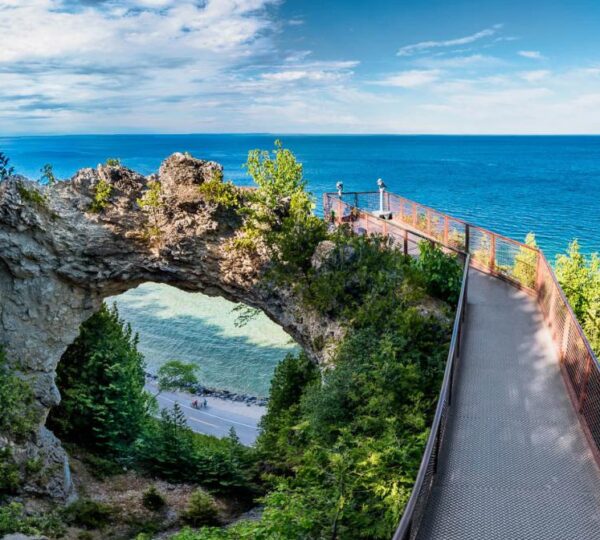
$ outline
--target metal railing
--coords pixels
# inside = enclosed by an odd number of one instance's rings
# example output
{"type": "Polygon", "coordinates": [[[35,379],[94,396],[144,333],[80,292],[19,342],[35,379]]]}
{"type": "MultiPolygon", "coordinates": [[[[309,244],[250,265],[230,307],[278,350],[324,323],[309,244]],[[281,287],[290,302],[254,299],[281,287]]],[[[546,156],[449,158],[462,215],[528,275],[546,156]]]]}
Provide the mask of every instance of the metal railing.
{"type": "Polygon", "coordinates": [[[444,438],[450,408],[452,400],[456,368],[459,360],[463,331],[463,325],[467,308],[469,265],[470,257],[467,253],[463,273],[461,290],[456,312],[448,356],[441,388],[431,429],[411,496],[392,540],[408,540],[415,537],[424,514],[433,484],[434,477],[436,472],[440,449],[444,438]]]}
{"type": "Polygon", "coordinates": [[[503,279],[536,297],[557,349],[566,386],[595,459],[600,466],[600,365],[549,263],[541,250],[471,224],[391,193],[385,193],[382,209],[380,192],[358,192],[339,195],[328,193],[324,195],[324,216],[336,223],[348,223],[357,232],[401,236],[406,254],[419,254],[415,246],[424,239],[442,245],[445,250],[461,254],[466,257],[463,282],[445,374],[431,431],[414,488],[393,540],[408,540],[416,536],[433,480],[440,446],[443,439],[462,333],[462,321],[465,315],[469,266],[503,279]],[[381,219],[372,213],[384,214],[388,219],[381,219]]]}

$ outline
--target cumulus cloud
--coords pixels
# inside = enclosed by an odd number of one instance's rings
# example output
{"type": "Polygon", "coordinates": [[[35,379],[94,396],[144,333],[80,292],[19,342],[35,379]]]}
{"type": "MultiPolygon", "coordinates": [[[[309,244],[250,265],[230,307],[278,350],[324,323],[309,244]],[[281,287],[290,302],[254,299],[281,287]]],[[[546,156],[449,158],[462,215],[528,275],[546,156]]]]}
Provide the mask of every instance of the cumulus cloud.
{"type": "Polygon", "coordinates": [[[502,28],[503,24],[496,24],[496,25],[466,36],[452,39],[437,41],[430,40],[404,46],[399,49],[397,53],[398,56],[411,56],[415,54],[430,50],[430,49],[451,47],[469,44],[494,35],[502,28]]]}

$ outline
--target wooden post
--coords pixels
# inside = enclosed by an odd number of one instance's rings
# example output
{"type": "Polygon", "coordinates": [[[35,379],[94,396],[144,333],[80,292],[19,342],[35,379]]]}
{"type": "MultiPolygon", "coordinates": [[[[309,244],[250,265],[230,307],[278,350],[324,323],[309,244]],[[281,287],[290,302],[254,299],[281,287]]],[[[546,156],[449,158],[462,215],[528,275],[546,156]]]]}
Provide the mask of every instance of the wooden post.
{"type": "Polygon", "coordinates": [[[406,229],[404,229],[404,254],[407,255],[408,255],[408,230],[406,229]]]}
{"type": "Polygon", "coordinates": [[[465,224],[465,251],[466,253],[470,253],[470,226],[469,224],[465,224]]]}

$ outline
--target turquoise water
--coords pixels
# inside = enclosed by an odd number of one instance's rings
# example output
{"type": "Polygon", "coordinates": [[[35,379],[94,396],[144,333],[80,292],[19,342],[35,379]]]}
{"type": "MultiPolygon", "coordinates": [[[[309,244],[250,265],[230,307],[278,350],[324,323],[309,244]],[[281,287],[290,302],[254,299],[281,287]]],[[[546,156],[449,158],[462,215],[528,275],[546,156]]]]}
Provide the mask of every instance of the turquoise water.
{"type": "Polygon", "coordinates": [[[139,350],[145,355],[149,372],[154,372],[166,360],[177,359],[198,364],[201,383],[206,385],[259,396],[267,396],[272,372],[275,366],[287,353],[296,350],[296,346],[289,336],[262,313],[239,329],[235,323],[238,313],[232,311],[237,305],[222,298],[181,291],[167,285],[148,283],[115,298],[108,299],[109,303],[116,300],[122,318],[130,322],[140,336],[139,350]]]}
{"type": "MultiPolygon", "coordinates": [[[[511,237],[521,239],[533,230],[550,259],[565,249],[571,239],[578,238],[584,252],[600,251],[600,137],[402,136],[316,136],[282,135],[282,142],[294,151],[305,166],[305,175],[319,202],[324,191],[333,191],[337,180],[343,180],[346,191],[375,189],[375,180],[381,176],[392,191],[511,237]]],[[[241,330],[234,328],[230,305],[222,299],[209,299],[154,285],[146,285],[121,297],[119,303],[123,315],[140,332],[142,349],[151,368],[172,357],[196,361],[201,366],[205,384],[264,395],[274,366],[290,348],[283,332],[264,318],[241,330]]],[[[81,167],[94,166],[110,157],[118,157],[126,165],[145,173],[154,172],[166,156],[175,151],[188,151],[197,157],[216,160],[224,165],[226,177],[241,185],[251,184],[242,167],[250,148],[271,148],[276,135],[195,135],[139,136],[0,137],[0,151],[10,156],[17,172],[37,178],[42,164],[51,163],[59,177],[68,177],[81,167]]]]}

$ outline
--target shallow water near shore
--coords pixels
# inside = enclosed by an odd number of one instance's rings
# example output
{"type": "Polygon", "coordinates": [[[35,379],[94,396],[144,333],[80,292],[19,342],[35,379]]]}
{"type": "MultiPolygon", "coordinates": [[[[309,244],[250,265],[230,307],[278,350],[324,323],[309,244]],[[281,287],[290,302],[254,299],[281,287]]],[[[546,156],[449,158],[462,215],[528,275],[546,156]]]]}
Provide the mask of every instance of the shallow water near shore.
{"type": "MultiPolygon", "coordinates": [[[[42,164],[51,163],[57,176],[66,178],[82,167],[92,167],[110,157],[119,157],[123,164],[146,174],[156,171],[163,159],[174,151],[189,151],[196,157],[215,160],[224,165],[225,177],[240,185],[252,184],[242,166],[250,148],[271,148],[276,137],[293,150],[304,165],[305,175],[316,198],[318,212],[323,191],[334,191],[336,181],[342,180],[346,191],[374,191],[376,178],[384,178],[389,190],[519,240],[532,230],[551,261],[574,238],[579,238],[584,253],[600,251],[600,137],[594,136],[338,136],[268,135],[150,135],[31,137],[0,137],[0,150],[10,156],[17,172],[37,179],[42,164]]],[[[140,350],[145,354],[150,372],[166,360],[174,358],[195,362],[201,367],[202,384],[254,395],[266,396],[274,367],[294,347],[282,330],[263,316],[242,329],[235,328],[231,302],[187,293],[163,286],[146,284],[118,298],[121,315],[140,333],[140,350]]]]}

